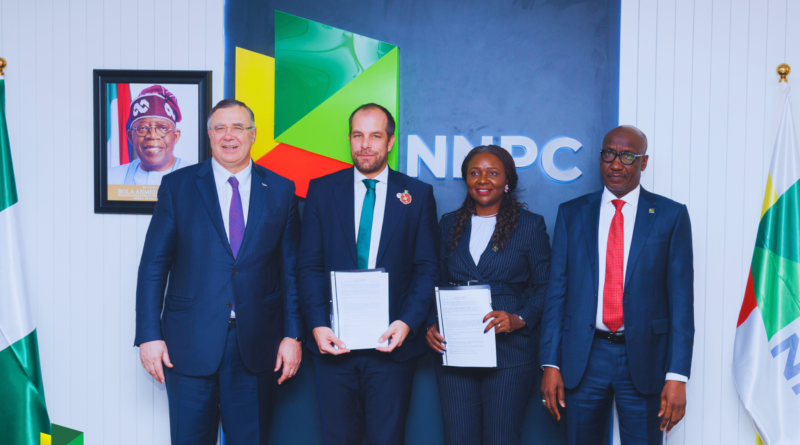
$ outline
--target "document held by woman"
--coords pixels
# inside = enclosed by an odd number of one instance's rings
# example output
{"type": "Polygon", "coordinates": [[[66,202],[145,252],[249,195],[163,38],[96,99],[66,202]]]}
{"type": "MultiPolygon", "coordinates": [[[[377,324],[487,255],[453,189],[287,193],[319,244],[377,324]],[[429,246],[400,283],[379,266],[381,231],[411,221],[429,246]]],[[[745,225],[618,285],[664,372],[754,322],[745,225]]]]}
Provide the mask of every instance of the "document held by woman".
{"type": "Polygon", "coordinates": [[[388,346],[388,341],[379,344],[379,339],[389,326],[389,274],[382,269],[346,271],[331,271],[332,311],[332,328],[335,334],[346,346],[348,350],[373,349],[380,346],[388,346]]]}
{"type": "Polygon", "coordinates": [[[477,367],[492,368],[497,366],[496,342],[494,328],[484,334],[485,327],[491,320],[483,322],[485,315],[492,311],[490,286],[478,285],[480,286],[436,287],[436,299],[439,331],[441,335],[445,338],[446,344],[443,360],[444,366],[467,367],[477,367]]]}

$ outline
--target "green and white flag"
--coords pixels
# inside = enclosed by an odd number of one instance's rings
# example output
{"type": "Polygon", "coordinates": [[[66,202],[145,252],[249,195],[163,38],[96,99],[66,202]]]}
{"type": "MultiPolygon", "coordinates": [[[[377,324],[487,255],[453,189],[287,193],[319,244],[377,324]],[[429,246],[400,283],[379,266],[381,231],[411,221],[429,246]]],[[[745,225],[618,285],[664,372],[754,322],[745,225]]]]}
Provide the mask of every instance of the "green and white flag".
{"type": "Polygon", "coordinates": [[[20,235],[18,219],[19,207],[5,115],[5,79],[0,75],[0,431],[1,443],[9,445],[39,445],[41,432],[50,434],[50,423],[45,402],[35,323],[28,294],[23,280],[20,235]]]}
{"type": "Polygon", "coordinates": [[[781,82],[778,100],[782,110],[766,187],[766,191],[748,280],[736,330],[733,363],[733,376],[740,398],[760,437],[766,445],[797,444],[800,439],[800,366],[797,353],[800,345],[800,231],[800,150],[796,138],[788,85],[781,82]]]}

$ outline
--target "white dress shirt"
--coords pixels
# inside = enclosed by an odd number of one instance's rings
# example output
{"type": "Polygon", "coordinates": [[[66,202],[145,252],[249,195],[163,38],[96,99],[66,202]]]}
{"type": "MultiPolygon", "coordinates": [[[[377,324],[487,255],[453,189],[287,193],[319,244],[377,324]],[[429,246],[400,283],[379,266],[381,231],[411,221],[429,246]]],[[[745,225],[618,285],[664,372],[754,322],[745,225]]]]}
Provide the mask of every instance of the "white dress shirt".
{"type": "Polygon", "coordinates": [[[478,265],[481,256],[486,249],[488,244],[491,239],[495,229],[496,223],[496,216],[492,217],[482,217],[474,214],[471,218],[471,227],[469,249],[476,266],[478,265]]]}
{"type": "MultiPolygon", "coordinates": [[[[226,169],[212,157],[212,168],[223,221],[226,234],[230,243],[230,234],[229,223],[230,207],[233,191],[233,187],[228,181],[231,176],[235,176],[239,183],[239,192],[242,204],[244,223],[247,224],[251,187],[252,161],[241,171],[234,175],[226,169]]],[[[235,313],[232,309],[231,314],[231,318],[235,318],[235,313]]]]}
{"type": "MultiPolygon", "coordinates": [[[[616,212],[616,208],[612,202],[613,200],[620,199],[625,202],[621,210],[623,217],[623,236],[624,242],[623,255],[623,277],[626,277],[630,246],[635,226],[636,215],[638,207],[641,185],[637,187],[622,198],[618,198],[605,187],[601,199],[598,235],[598,286],[597,297],[596,330],[610,332],[609,328],[603,323],[603,296],[605,280],[607,247],[610,228],[612,220],[616,212]]],[[[688,381],[688,377],[674,373],[666,373],[666,380],[688,381]]],[[[624,333],[624,324],[616,331],[624,333]]],[[[556,367],[551,365],[542,365],[548,366],[556,367]]]]}
{"type": "MultiPolygon", "coordinates": [[[[370,241],[370,246],[368,264],[369,269],[375,269],[382,228],[384,217],[387,194],[389,171],[388,166],[385,166],[382,172],[377,175],[374,179],[378,181],[375,188],[375,201],[370,241]]],[[[366,177],[354,167],[354,181],[355,235],[357,241],[364,199],[367,192],[367,188],[363,181],[366,177]]]]}

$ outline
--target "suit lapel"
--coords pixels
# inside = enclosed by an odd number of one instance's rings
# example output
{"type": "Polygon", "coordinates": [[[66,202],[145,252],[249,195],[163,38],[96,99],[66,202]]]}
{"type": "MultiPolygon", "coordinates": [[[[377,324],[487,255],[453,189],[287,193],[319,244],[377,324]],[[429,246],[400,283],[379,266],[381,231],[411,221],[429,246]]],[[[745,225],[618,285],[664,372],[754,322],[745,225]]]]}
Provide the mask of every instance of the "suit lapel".
{"type": "Polygon", "coordinates": [[[248,216],[244,235],[240,251],[237,256],[237,260],[243,257],[243,252],[246,251],[249,244],[255,233],[258,229],[262,213],[265,207],[277,208],[277,204],[273,202],[274,192],[270,192],[269,185],[266,181],[266,174],[253,163],[251,177],[250,194],[248,216]],[[261,184],[267,184],[266,187],[261,184]]]}
{"type": "Polygon", "coordinates": [[[390,240],[398,223],[402,217],[407,205],[402,203],[396,196],[404,191],[405,181],[401,175],[390,169],[387,190],[385,206],[378,252],[376,259],[376,265],[379,263],[388,246],[390,240]]]}
{"type": "Polygon", "coordinates": [[[228,252],[232,257],[232,252],[230,247],[230,243],[226,234],[222,217],[220,204],[213,172],[211,166],[211,160],[209,159],[198,169],[196,183],[198,190],[213,223],[228,252]]]}
{"type": "Polygon", "coordinates": [[[658,213],[658,209],[652,205],[655,200],[655,195],[654,195],[642,188],[640,192],[635,222],[635,226],[633,231],[626,270],[625,286],[626,288],[634,269],[643,248],[645,242],[658,213]],[[650,208],[654,209],[654,213],[650,213],[650,208]]]}
{"type": "Polygon", "coordinates": [[[582,211],[583,229],[592,270],[595,289],[599,285],[598,246],[598,235],[602,190],[587,197],[587,202],[583,204],[582,211]]]}
{"type": "Polygon", "coordinates": [[[355,218],[354,195],[354,168],[349,168],[349,174],[344,174],[337,180],[338,184],[335,186],[334,197],[335,204],[334,206],[337,211],[344,233],[344,238],[355,265],[357,262],[356,244],[355,233],[355,218]]]}

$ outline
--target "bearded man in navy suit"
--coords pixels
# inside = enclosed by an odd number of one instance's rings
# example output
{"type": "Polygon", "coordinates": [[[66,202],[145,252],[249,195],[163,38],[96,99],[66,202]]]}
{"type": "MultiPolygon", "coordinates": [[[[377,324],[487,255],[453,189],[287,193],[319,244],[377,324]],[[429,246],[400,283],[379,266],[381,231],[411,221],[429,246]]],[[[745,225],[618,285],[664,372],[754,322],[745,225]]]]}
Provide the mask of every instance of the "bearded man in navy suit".
{"type": "Polygon", "coordinates": [[[253,113],[244,103],[226,98],[212,109],[207,123],[213,159],[165,175],[158,191],[158,201],[147,233],[138,276],[136,310],[136,340],[143,367],[161,383],[166,381],[172,444],[216,444],[220,421],[229,444],[267,444],[276,386],[296,374],[302,357],[301,340],[304,330],[298,302],[296,268],[299,243],[299,217],[293,182],[251,162],[250,151],[256,137],[253,113]]]}
{"type": "Polygon", "coordinates": [[[622,444],[661,444],[664,430],[668,431],[684,417],[686,403],[685,386],[690,374],[694,331],[693,298],[693,259],[690,221],[686,206],[647,191],[639,185],[641,173],[647,166],[647,138],[636,127],[622,126],[610,131],[603,140],[600,166],[604,189],[562,204],[559,209],[554,232],[551,266],[543,319],[540,359],[544,372],[542,384],[543,402],[554,418],[560,419],[559,407],[566,408],[568,444],[599,444],[606,438],[612,401],[616,400],[622,444]]]}
{"type": "Polygon", "coordinates": [[[403,444],[416,358],[426,351],[425,322],[434,299],[434,287],[438,280],[439,235],[435,202],[431,186],[388,168],[387,158],[394,141],[395,122],[389,111],[376,103],[360,106],[351,116],[349,137],[353,167],[311,181],[304,210],[300,256],[298,263],[300,299],[304,316],[313,341],[306,342],[314,355],[318,396],[325,444],[361,444],[365,428],[370,444],[403,444]],[[377,342],[389,341],[389,345],[371,350],[349,351],[330,327],[330,272],[347,270],[384,268],[389,274],[389,327],[377,342]]]}

